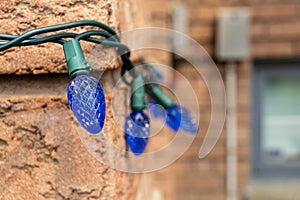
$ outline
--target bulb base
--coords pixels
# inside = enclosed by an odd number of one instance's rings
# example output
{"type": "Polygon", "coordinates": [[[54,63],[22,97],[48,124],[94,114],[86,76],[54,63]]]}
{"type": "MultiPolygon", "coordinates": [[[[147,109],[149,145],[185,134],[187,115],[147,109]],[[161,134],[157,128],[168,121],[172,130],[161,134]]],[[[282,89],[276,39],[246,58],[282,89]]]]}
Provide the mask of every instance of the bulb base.
{"type": "Polygon", "coordinates": [[[144,90],[144,81],[141,75],[137,75],[133,80],[131,86],[132,91],[131,102],[131,109],[137,111],[141,111],[147,107],[147,105],[144,98],[145,91],[144,90]]]}
{"type": "Polygon", "coordinates": [[[72,79],[79,75],[86,75],[90,73],[93,69],[88,63],[85,59],[82,49],[78,40],[75,39],[67,41],[64,45],[63,45],[65,57],[67,62],[68,70],[69,75],[72,79]]]}

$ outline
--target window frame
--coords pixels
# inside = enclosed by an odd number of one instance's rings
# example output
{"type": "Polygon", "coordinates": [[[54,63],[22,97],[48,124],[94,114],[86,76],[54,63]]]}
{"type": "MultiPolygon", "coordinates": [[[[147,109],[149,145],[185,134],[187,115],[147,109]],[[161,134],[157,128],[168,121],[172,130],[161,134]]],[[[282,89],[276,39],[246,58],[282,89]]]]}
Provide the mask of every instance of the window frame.
{"type": "Polygon", "coordinates": [[[279,76],[281,77],[286,76],[290,77],[294,76],[300,78],[300,59],[295,59],[291,60],[255,60],[252,68],[251,93],[252,110],[251,127],[251,147],[252,151],[251,160],[251,171],[252,179],[300,179],[300,162],[296,164],[288,164],[276,165],[266,164],[261,161],[261,156],[262,148],[261,144],[262,132],[262,115],[263,107],[262,103],[264,82],[270,77],[279,76]]]}

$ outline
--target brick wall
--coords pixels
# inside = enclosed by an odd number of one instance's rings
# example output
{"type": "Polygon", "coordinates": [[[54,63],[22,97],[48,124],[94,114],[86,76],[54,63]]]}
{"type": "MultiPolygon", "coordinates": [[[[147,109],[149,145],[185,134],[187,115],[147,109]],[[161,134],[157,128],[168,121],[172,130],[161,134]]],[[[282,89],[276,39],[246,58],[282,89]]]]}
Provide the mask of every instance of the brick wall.
{"type": "MultiPolygon", "coordinates": [[[[0,53],[0,86],[1,90],[0,103],[0,199],[93,199],[135,199],[138,183],[138,176],[122,173],[112,169],[92,157],[84,146],[78,135],[78,124],[70,110],[66,97],[66,91],[69,80],[66,70],[62,47],[55,44],[45,44],[32,47],[13,48],[0,53]]],[[[0,4],[0,33],[19,34],[34,28],[85,19],[95,20],[105,23],[119,31],[130,29],[136,26],[140,23],[139,19],[132,18],[132,13],[136,5],[135,1],[124,1],[106,0],[102,1],[52,0],[2,0],[0,4]]],[[[117,145],[124,149],[123,133],[114,122],[111,110],[112,89],[115,79],[111,76],[115,73],[119,74],[119,61],[110,61],[111,50],[98,54],[100,65],[108,67],[101,80],[104,84],[106,93],[107,113],[104,130],[117,145]]],[[[102,149],[101,153],[104,158],[110,155],[104,143],[100,141],[102,149]]],[[[83,43],[86,55],[95,46],[83,43]]],[[[112,159],[120,161],[123,157],[115,155],[112,159]]],[[[125,102],[118,102],[125,108],[125,102]]],[[[84,31],[79,28],[72,31],[84,31]]],[[[115,91],[120,95],[123,91],[115,91]]]]}
{"type": "MultiPolygon", "coordinates": [[[[1,92],[0,97],[0,167],[0,199],[127,199],[134,199],[138,183],[137,177],[115,171],[96,161],[86,150],[77,135],[75,120],[67,105],[65,90],[68,82],[62,48],[52,44],[17,48],[0,53],[1,92]]],[[[216,15],[221,8],[247,6],[252,10],[251,37],[251,58],[238,66],[238,153],[239,195],[242,199],[246,185],[249,181],[250,153],[250,89],[251,60],[258,58],[290,58],[299,56],[299,17],[300,5],[297,0],[262,0],[185,0],[189,16],[189,35],[200,43],[212,56],[214,49],[214,28],[216,15]]],[[[18,34],[35,27],[50,25],[80,19],[93,19],[106,23],[121,32],[146,25],[172,28],[170,11],[173,1],[167,0],[163,2],[156,0],[148,1],[132,0],[120,1],[108,0],[102,1],[48,0],[41,1],[31,0],[2,0],[0,4],[0,32],[18,34]]],[[[201,109],[200,131],[195,141],[185,154],[174,164],[157,172],[145,175],[151,180],[151,188],[160,188],[165,199],[225,199],[226,165],[225,132],[223,132],[217,145],[205,160],[198,160],[198,150],[209,123],[209,95],[203,80],[189,78],[191,83],[199,86],[199,95],[203,101],[199,102],[201,109]]],[[[122,132],[115,129],[115,125],[108,113],[106,128],[115,133],[114,141],[124,144],[120,136],[122,132]]],[[[187,77],[192,77],[193,69],[185,63],[178,70],[187,77]]],[[[108,72],[109,75],[120,63],[110,63],[104,52],[102,62],[112,70],[108,72]]],[[[87,44],[82,44],[87,54],[93,47],[87,44]]],[[[224,65],[218,64],[221,74],[224,74],[224,65]]],[[[107,94],[107,104],[110,104],[111,94],[107,94]]],[[[110,91],[112,85],[106,84],[106,91],[110,91]]],[[[164,56],[164,62],[168,62],[169,56],[164,56]]]]}
{"type": "MultiPolygon", "coordinates": [[[[282,1],[278,0],[187,0],[181,1],[188,9],[189,29],[188,34],[202,45],[212,57],[214,54],[214,40],[215,22],[216,16],[221,9],[240,7],[248,7],[252,13],[252,19],[250,28],[251,40],[251,57],[243,62],[239,64],[237,71],[238,77],[238,95],[237,99],[238,107],[238,182],[239,198],[242,199],[245,194],[245,190],[250,177],[249,171],[251,166],[250,155],[250,119],[251,115],[250,100],[250,83],[251,67],[253,59],[291,58],[300,56],[299,49],[300,36],[299,36],[300,2],[295,0],[282,1]]],[[[181,158],[172,165],[156,173],[150,174],[148,178],[152,180],[152,186],[156,188],[160,188],[165,199],[187,199],[220,200],[225,199],[226,191],[226,133],[224,131],[212,152],[203,160],[199,160],[197,154],[209,121],[209,111],[205,112],[205,108],[209,106],[209,102],[201,101],[199,103],[202,109],[200,127],[200,131],[194,143],[185,153],[181,158]]],[[[172,28],[171,21],[171,10],[172,4],[177,1],[164,1],[164,4],[157,0],[145,2],[144,9],[149,12],[144,16],[150,25],[164,27],[172,28]]],[[[193,83],[203,87],[199,91],[199,95],[204,99],[209,99],[208,93],[202,80],[192,80],[193,69],[184,63],[178,70],[193,83]]],[[[221,64],[217,64],[222,75],[224,75],[224,66],[221,64]]]]}

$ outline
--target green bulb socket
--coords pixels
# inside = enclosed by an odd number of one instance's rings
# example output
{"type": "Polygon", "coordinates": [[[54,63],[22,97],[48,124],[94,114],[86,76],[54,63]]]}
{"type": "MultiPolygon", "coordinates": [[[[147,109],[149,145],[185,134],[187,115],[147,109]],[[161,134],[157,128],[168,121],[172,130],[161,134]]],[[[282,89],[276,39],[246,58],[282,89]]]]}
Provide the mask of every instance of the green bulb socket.
{"type": "Polygon", "coordinates": [[[147,87],[147,93],[155,100],[166,109],[173,105],[174,105],[174,101],[167,95],[163,92],[163,91],[158,85],[154,84],[149,84],[147,87]]]}
{"type": "Polygon", "coordinates": [[[63,46],[65,57],[67,62],[68,70],[69,75],[72,79],[79,75],[88,74],[94,69],[88,64],[88,63],[85,59],[82,49],[78,40],[74,39],[67,41],[63,46]]]}
{"type": "Polygon", "coordinates": [[[144,81],[141,75],[137,75],[133,80],[131,84],[132,93],[131,100],[131,109],[136,111],[140,111],[146,108],[147,106],[144,96],[145,92],[144,87],[144,81]]]}

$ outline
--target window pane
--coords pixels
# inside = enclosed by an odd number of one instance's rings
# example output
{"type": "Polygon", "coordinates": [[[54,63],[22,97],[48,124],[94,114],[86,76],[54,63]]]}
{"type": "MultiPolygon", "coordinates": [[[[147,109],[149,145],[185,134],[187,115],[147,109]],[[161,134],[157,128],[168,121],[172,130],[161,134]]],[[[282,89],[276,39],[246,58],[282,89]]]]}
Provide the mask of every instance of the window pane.
{"type": "Polygon", "coordinates": [[[266,79],[263,90],[262,130],[262,161],[267,163],[275,164],[273,163],[284,164],[296,162],[300,163],[300,79],[295,77],[270,77],[266,79]]]}

